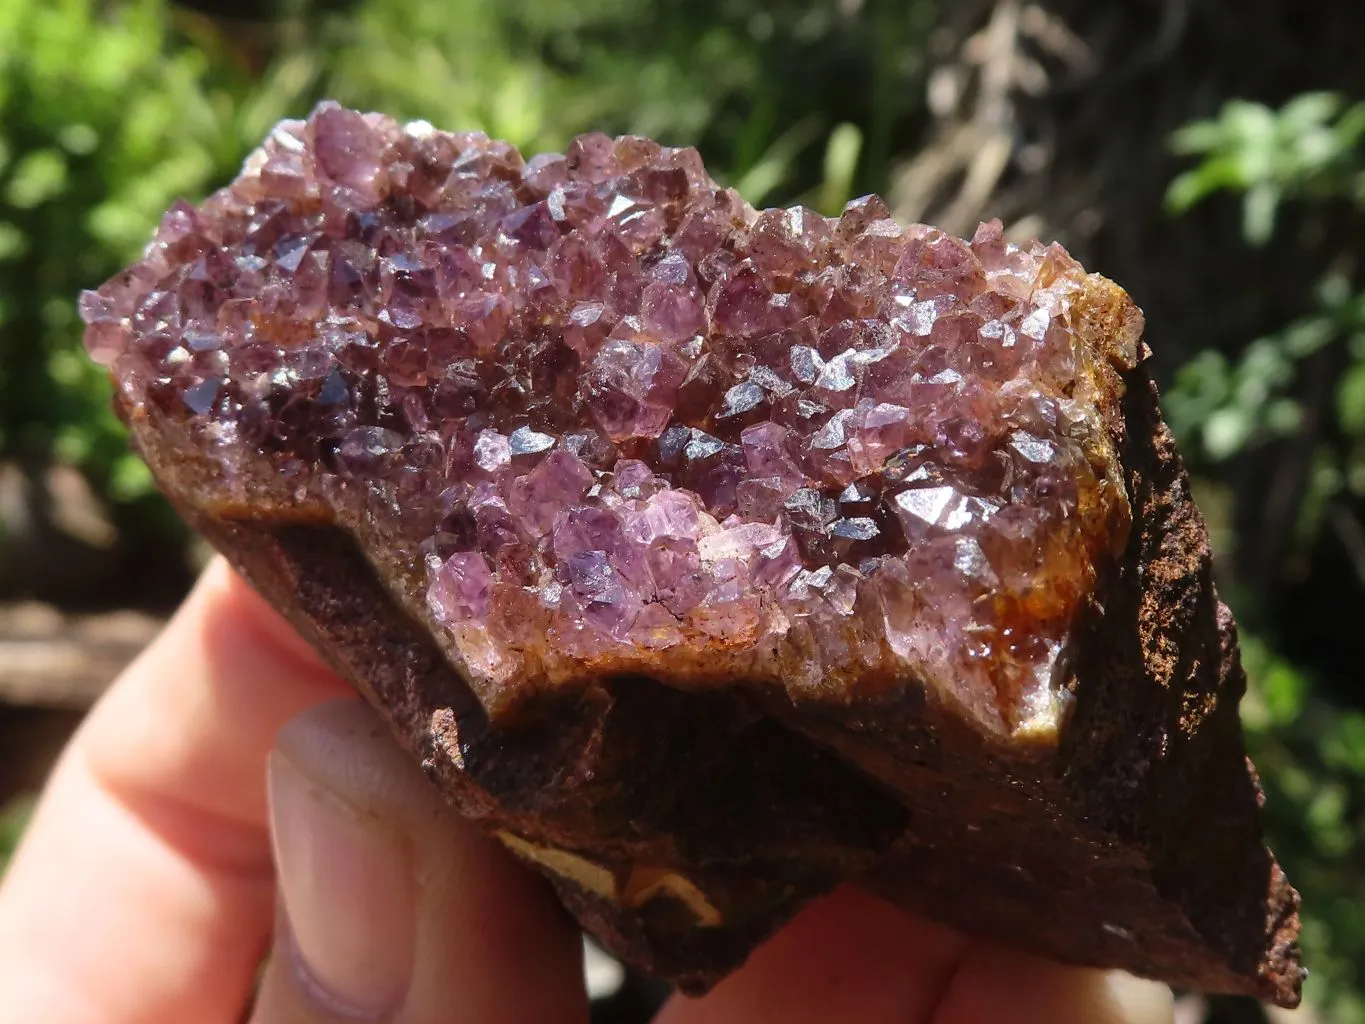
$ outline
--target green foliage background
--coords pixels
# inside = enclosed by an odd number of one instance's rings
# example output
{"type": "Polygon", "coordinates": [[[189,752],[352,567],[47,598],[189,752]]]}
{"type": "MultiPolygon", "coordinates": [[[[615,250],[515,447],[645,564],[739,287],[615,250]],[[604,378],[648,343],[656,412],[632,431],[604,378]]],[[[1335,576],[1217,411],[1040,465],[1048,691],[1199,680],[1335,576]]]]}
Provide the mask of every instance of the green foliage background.
{"type": "MultiPolygon", "coordinates": [[[[1262,639],[1244,642],[1244,658],[1254,687],[1242,705],[1250,749],[1266,787],[1270,832],[1305,900],[1304,944],[1317,974],[1309,990],[1334,1021],[1365,1021],[1365,857],[1365,710],[1330,699],[1310,664],[1299,664],[1274,652],[1262,639]]],[[[1299,318],[1247,343],[1231,356],[1213,347],[1197,353],[1181,368],[1164,402],[1171,425],[1195,465],[1214,478],[1235,460],[1263,456],[1277,439],[1305,433],[1304,366],[1311,360],[1331,359],[1333,379],[1314,417],[1326,421],[1311,433],[1310,470],[1293,525],[1299,547],[1311,546],[1333,518],[1353,524],[1365,491],[1365,294],[1354,281],[1354,259],[1343,254],[1323,268],[1299,318]]],[[[1365,102],[1349,103],[1340,94],[1302,93],[1278,109],[1245,100],[1230,100],[1215,118],[1189,124],[1172,138],[1173,149],[1198,161],[1170,184],[1166,205],[1177,215],[1222,192],[1241,203],[1243,240],[1249,246],[1266,246],[1276,236],[1277,220],[1290,220],[1306,206],[1327,206],[1354,225],[1350,235],[1358,245],[1365,198],[1365,102]]],[[[1261,594],[1241,593],[1239,603],[1252,623],[1266,619],[1261,594]]],[[[1365,548],[1347,546],[1358,581],[1365,582],[1365,548]]]]}
{"type": "Polygon", "coordinates": [[[23,829],[30,815],[30,804],[26,801],[19,801],[0,809],[0,871],[10,857],[17,845],[23,829]]]}
{"type": "MultiPolygon", "coordinates": [[[[503,0],[360,0],[310,5],[297,0],[253,19],[224,3],[215,17],[161,0],[8,0],[0,5],[0,461],[78,466],[121,523],[161,525],[165,511],[108,408],[108,384],[81,353],[74,300],[133,258],[172,198],[198,198],[232,176],[246,152],[280,116],[303,114],[322,95],[451,128],[481,128],[531,151],[560,148],[578,130],[636,132],[700,147],[712,172],[759,204],[800,200],[831,213],[856,193],[886,190],[931,136],[932,64],[958,8],[933,0],[503,0]]],[[[1317,90],[1271,105],[1237,96],[1171,136],[1165,209],[1153,217],[1189,218],[1233,208],[1242,232],[1218,239],[1220,258],[1254,260],[1256,252],[1293,238],[1313,285],[1286,298],[1293,315],[1250,336],[1209,334],[1199,348],[1163,353],[1168,416],[1189,458],[1223,559],[1251,560],[1247,511],[1267,499],[1254,468],[1292,442],[1308,481],[1293,497],[1286,545],[1308,585],[1332,586],[1346,635],[1365,601],[1365,296],[1352,247],[1299,243],[1310,226],[1328,218],[1358,247],[1365,194],[1365,102],[1317,90]],[[1347,555],[1342,573],[1324,574],[1323,538],[1337,536],[1347,555]]],[[[1267,788],[1270,837],[1304,896],[1310,999],[1328,1021],[1365,1022],[1365,712],[1356,666],[1319,656],[1284,623],[1269,575],[1240,570],[1223,581],[1243,623],[1252,688],[1244,707],[1250,744],[1267,788]]],[[[17,833],[17,817],[0,820],[0,863],[17,833]]]]}

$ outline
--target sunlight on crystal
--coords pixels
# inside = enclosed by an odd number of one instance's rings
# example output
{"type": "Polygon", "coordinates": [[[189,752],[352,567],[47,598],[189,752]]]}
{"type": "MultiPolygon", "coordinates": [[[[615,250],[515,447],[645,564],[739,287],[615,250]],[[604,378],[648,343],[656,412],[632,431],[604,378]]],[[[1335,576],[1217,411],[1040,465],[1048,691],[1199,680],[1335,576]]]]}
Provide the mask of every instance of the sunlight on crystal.
{"type": "Polygon", "coordinates": [[[424,601],[409,610],[443,632],[465,668],[515,686],[514,671],[551,675],[577,663],[647,670],[670,652],[723,652],[730,670],[780,680],[851,678],[877,659],[898,658],[896,673],[956,692],[990,728],[1036,730],[1064,704],[1055,668],[1100,564],[1128,527],[1116,461],[1095,409],[1104,354],[1082,336],[1071,310],[1089,288],[1087,274],[1058,247],[1008,245],[994,222],[966,242],[921,225],[899,227],[876,196],[856,200],[836,219],[801,208],[757,213],[706,176],[695,151],[591,134],[527,164],[508,144],[321,104],[307,120],[279,124],[233,184],[197,207],[173,206],[142,261],[81,300],[89,349],[114,367],[126,407],[180,433],[208,465],[206,502],[284,502],[371,539],[425,573],[424,601]]]}

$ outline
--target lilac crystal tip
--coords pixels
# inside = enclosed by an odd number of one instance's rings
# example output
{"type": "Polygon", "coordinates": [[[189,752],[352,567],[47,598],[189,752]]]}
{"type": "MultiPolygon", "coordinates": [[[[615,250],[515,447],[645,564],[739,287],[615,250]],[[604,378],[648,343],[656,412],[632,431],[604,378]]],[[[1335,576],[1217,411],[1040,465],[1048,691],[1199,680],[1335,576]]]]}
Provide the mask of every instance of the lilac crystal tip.
{"type": "Polygon", "coordinates": [[[452,134],[328,104],[275,128],[235,181],[196,208],[179,202],[165,216],[143,259],[80,301],[90,353],[113,370],[120,406],[163,485],[210,511],[333,524],[353,534],[411,614],[424,621],[492,710],[522,691],[608,672],[646,672],[679,685],[772,684],[811,698],[865,685],[923,684],[988,733],[1053,736],[1065,701],[1063,669],[1075,620],[1128,529],[1128,505],[1107,424],[1136,356],[1142,316],[1118,288],[1083,269],[1059,247],[1007,243],[998,222],[983,225],[969,243],[922,225],[901,228],[876,196],[852,201],[836,219],[801,208],[757,212],[707,177],[697,153],[633,137],[579,136],[564,154],[531,159],[480,134],[452,134]]]}

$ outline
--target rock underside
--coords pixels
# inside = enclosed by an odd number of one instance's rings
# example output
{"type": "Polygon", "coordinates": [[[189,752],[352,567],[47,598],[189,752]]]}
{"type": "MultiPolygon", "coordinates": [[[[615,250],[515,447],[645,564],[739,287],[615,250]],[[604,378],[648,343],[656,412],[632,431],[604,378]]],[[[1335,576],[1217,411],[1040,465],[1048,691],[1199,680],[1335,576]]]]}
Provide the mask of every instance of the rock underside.
{"type": "Polygon", "coordinates": [[[1208,581],[1206,540],[1183,484],[1139,362],[1142,316],[1123,291],[1053,246],[1010,244],[994,222],[965,242],[926,226],[898,226],[876,196],[852,201],[836,219],[799,208],[758,212],[708,178],[695,151],[594,134],[527,162],[508,144],[323,104],[305,121],[281,122],[233,183],[197,207],[176,203],[140,261],[80,301],[89,352],[112,370],[119,407],[161,485],[187,514],[373,700],[458,806],[556,879],[568,904],[625,956],[690,985],[708,985],[811,894],[849,877],[950,920],[1024,940],[1061,959],[1121,965],[1193,985],[1296,999],[1295,896],[1263,849],[1234,715],[1242,681],[1232,631],[1208,581]],[[1020,885],[1046,906],[1046,888],[1016,879],[969,911],[905,891],[905,875],[978,883],[1002,855],[1029,880],[1051,862],[1057,906],[1071,908],[1069,937],[1007,905],[1020,885]],[[1182,800],[1205,791],[1236,806],[1219,834],[1244,866],[1217,883],[1191,882],[1159,814],[1183,820],[1182,800]],[[927,841],[922,820],[957,776],[959,840],[927,841]],[[1076,768],[1106,759],[1115,791],[1079,792],[1076,768]],[[1151,588],[1176,608],[1160,638],[1143,624],[1151,588]],[[1178,648],[1200,678],[1152,666],[1178,648]],[[1111,725],[1093,724],[1085,688],[1111,705],[1111,725]],[[690,774],[711,796],[660,795],[690,774]],[[1115,650],[1129,651],[1116,670],[1089,671],[1115,650]],[[1179,579],[1155,568],[1183,559],[1194,567],[1179,579]]]}

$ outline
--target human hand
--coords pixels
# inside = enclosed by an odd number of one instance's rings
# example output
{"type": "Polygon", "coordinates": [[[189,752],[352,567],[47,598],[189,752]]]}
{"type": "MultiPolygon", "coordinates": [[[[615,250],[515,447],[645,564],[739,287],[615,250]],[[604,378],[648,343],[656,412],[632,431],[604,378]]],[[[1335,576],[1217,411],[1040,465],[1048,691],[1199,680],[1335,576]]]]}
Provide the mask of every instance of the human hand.
{"type": "MultiPolygon", "coordinates": [[[[61,759],[0,891],[0,1018],[20,1024],[267,1024],[357,1021],[564,1024],[588,1020],[578,933],[544,882],[451,812],[379,722],[247,586],[217,561],[159,639],[124,673],[92,712],[61,759]]],[[[1115,974],[1063,967],[977,941],[848,889],[811,905],[706,998],[670,1000],[657,1019],[660,1024],[741,1024],[857,1021],[861,1024],[1155,1024],[1173,1019],[1168,989],[1115,974]]]]}

